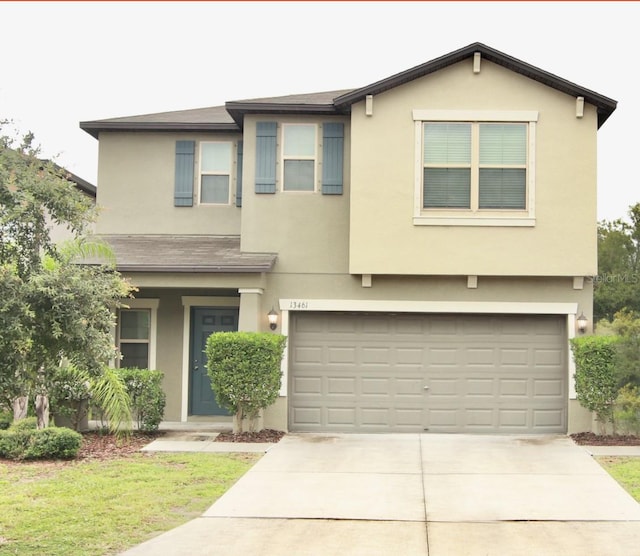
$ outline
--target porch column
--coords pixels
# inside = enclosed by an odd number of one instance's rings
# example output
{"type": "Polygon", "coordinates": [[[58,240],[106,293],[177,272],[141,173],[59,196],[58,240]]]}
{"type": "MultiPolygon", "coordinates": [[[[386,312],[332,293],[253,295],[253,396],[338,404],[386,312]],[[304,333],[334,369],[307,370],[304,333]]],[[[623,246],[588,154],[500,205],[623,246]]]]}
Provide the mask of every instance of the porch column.
{"type": "Polygon", "coordinates": [[[239,288],[240,298],[238,331],[256,332],[260,332],[260,324],[262,320],[261,309],[261,297],[264,290],[261,288],[239,288]]]}

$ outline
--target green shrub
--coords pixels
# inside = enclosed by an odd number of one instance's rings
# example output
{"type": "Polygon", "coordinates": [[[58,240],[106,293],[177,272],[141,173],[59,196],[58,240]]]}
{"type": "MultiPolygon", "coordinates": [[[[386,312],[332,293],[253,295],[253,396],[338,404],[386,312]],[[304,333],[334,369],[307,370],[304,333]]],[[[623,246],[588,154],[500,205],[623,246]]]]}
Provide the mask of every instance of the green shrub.
{"type": "Polygon", "coordinates": [[[51,412],[54,416],[67,418],[73,429],[77,431],[87,415],[88,409],[88,401],[92,397],[91,387],[92,377],[85,371],[79,369],[75,366],[70,364],[56,369],[52,376],[48,389],[51,412]]]}
{"type": "Polygon", "coordinates": [[[614,417],[617,424],[621,425],[626,433],[640,434],[640,390],[635,386],[628,384],[619,391],[615,404],[614,417]]]}
{"type": "Polygon", "coordinates": [[[222,332],[213,334],[208,338],[206,350],[208,359],[207,368],[218,404],[236,414],[238,425],[242,428],[243,419],[254,420],[261,410],[274,403],[278,396],[281,378],[281,362],[286,340],[285,336],[267,333],[245,332],[222,332]]]}
{"type": "Polygon", "coordinates": [[[26,418],[13,422],[10,426],[8,430],[13,432],[17,432],[32,431],[37,429],[37,417],[26,417],[26,418]]]}
{"type": "Polygon", "coordinates": [[[614,367],[616,355],[616,345],[619,339],[613,336],[588,336],[571,339],[571,348],[575,359],[576,369],[575,377],[577,398],[582,406],[594,412],[598,421],[603,425],[613,421],[613,410],[618,390],[614,367]]]}
{"type": "Polygon", "coordinates": [[[163,372],[155,370],[131,368],[123,368],[116,371],[123,381],[131,400],[132,411],[137,421],[138,429],[144,431],[149,432],[158,430],[160,424],[164,416],[164,411],[166,403],[166,395],[162,387],[163,372]]]}
{"type": "Polygon", "coordinates": [[[81,445],[82,437],[79,433],[66,428],[50,427],[43,429],[35,429],[34,418],[27,418],[13,424],[9,429],[0,431],[0,457],[17,460],[34,459],[67,459],[76,457],[81,445]]]}
{"type": "Polygon", "coordinates": [[[82,441],[82,436],[77,432],[67,428],[49,427],[48,428],[37,430],[32,436],[24,455],[24,459],[70,459],[76,457],[80,448],[82,441]]]}
{"type": "Polygon", "coordinates": [[[11,412],[5,411],[7,412],[1,412],[0,415],[0,430],[5,430],[9,428],[13,422],[13,413],[11,412]]]}

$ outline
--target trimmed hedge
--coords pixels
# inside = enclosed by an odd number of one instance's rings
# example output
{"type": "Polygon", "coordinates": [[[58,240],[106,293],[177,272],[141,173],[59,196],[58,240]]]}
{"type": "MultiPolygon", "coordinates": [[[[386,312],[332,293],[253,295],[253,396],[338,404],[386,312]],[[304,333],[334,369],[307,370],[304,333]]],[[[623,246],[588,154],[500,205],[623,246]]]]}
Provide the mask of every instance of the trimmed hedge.
{"type": "Polygon", "coordinates": [[[78,433],[67,428],[50,427],[42,429],[35,429],[35,418],[26,418],[11,425],[9,429],[0,431],[0,457],[17,460],[54,459],[70,459],[76,457],[81,446],[82,436],[78,433]]]}
{"type": "Polygon", "coordinates": [[[614,405],[618,392],[618,386],[614,366],[616,355],[616,345],[619,341],[619,337],[611,336],[586,336],[572,339],[571,346],[576,366],[575,378],[577,398],[581,405],[596,414],[596,419],[604,424],[613,420],[614,405]]]}
{"type": "Polygon", "coordinates": [[[281,371],[280,366],[286,342],[286,337],[278,334],[251,332],[221,332],[212,334],[208,339],[206,348],[208,373],[219,405],[236,414],[240,425],[244,419],[254,420],[261,410],[274,403],[278,397],[281,379],[281,371]]]}

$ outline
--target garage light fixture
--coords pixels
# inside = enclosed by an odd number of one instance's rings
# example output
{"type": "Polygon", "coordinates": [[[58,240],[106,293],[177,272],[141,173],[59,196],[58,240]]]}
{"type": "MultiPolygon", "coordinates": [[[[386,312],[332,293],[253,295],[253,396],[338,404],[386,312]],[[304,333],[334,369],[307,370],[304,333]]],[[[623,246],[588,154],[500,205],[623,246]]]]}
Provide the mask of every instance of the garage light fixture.
{"type": "Polygon", "coordinates": [[[582,311],[580,315],[577,319],[577,324],[578,330],[581,334],[585,333],[585,332],[587,328],[588,320],[586,316],[585,316],[583,312],[582,311]]]}
{"type": "Polygon", "coordinates": [[[273,306],[267,315],[269,323],[269,326],[271,330],[275,330],[277,327],[278,317],[278,313],[274,310],[273,306]]]}

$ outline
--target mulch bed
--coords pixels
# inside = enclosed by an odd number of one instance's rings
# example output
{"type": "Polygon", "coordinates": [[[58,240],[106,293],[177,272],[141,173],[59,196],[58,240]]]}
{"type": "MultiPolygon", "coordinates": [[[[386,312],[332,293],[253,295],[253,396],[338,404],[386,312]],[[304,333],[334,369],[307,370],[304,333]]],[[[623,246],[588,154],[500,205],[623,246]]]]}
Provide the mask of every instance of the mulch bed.
{"type": "Polygon", "coordinates": [[[134,431],[130,435],[119,438],[115,435],[92,431],[82,433],[83,439],[77,460],[96,460],[100,461],[129,456],[138,453],[145,446],[154,440],[164,435],[164,432],[150,433],[145,433],[134,431]]]}
{"type": "Polygon", "coordinates": [[[600,435],[590,432],[571,434],[570,436],[577,444],[582,445],[616,446],[635,446],[640,445],[640,437],[633,435],[600,435]]]}
{"type": "Polygon", "coordinates": [[[286,434],[282,431],[270,429],[264,429],[257,432],[244,432],[240,433],[224,432],[220,433],[215,439],[216,442],[233,442],[256,443],[277,443],[286,434]]]}

